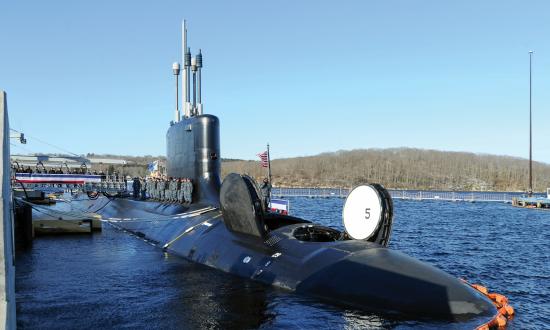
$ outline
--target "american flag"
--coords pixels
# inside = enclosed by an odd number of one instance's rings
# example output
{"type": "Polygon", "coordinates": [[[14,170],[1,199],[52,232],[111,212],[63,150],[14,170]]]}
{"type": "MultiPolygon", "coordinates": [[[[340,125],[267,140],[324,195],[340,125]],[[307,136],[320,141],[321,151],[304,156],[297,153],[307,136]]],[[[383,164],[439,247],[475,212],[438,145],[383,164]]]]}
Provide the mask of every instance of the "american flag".
{"type": "Polygon", "coordinates": [[[268,166],[268,152],[266,151],[263,152],[256,155],[261,159],[261,166],[267,168],[268,166]]]}

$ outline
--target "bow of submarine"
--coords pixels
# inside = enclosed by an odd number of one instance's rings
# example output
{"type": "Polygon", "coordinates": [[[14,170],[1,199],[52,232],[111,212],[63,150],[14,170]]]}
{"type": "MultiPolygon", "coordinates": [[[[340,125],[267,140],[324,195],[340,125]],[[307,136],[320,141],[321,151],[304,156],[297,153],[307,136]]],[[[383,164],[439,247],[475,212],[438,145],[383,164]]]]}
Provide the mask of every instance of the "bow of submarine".
{"type": "Polygon", "coordinates": [[[400,252],[382,247],[373,247],[366,249],[358,250],[332,264],[321,269],[302,280],[296,288],[297,292],[338,301],[351,305],[366,307],[375,310],[394,311],[412,315],[458,320],[464,320],[479,317],[493,317],[497,312],[491,301],[481,294],[456,278],[426,263],[420,261],[400,252]]]}

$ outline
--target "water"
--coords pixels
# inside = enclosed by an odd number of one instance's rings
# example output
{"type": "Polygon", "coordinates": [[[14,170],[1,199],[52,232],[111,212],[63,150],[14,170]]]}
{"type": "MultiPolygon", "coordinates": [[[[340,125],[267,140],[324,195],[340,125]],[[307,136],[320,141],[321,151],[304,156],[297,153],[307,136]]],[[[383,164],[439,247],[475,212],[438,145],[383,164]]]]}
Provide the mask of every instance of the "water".
{"type": "MultiPolygon", "coordinates": [[[[447,324],[431,321],[399,319],[328,304],[249,281],[166,254],[159,249],[105,224],[103,232],[98,234],[45,237],[36,239],[32,248],[18,251],[16,259],[16,286],[18,327],[31,329],[118,328],[174,329],[219,328],[225,329],[272,328],[296,329],[313,328],[347,329],[364,328],[430,328],[435,329],[472,327],[464,324],[447,324]]],[[[396,200],[394,226],[390,247],[435,265],[453,275],[486,285],[490,289],[508,296],[517,313],[508,329],[544,329],[550,325],[550,211],[514,208],[504,203],[479,203],[396,200]]],[[[292,214],[342,230],[340,220],[343,200],[338,198],[314,199],[290,198],[292,214]]]]}

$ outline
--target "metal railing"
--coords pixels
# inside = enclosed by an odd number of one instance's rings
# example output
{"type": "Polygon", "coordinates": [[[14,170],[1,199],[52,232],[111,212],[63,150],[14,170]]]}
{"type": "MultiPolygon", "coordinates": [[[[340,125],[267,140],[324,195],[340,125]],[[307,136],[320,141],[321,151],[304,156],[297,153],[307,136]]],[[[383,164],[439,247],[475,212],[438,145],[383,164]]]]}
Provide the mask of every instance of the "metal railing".
{"type": "Polygon", "coordinates": [[[83,184],[77,183],[65,183],[61,181],[57,183],[18,183],[17,185],[12,183],[12,188],[23,187],[30,190],[39,190],[48,193],[90,192],[94,191],[112,193],[118,193],[131,190],[131,182],[127,182],[126,177],[115,175],[106,175],[102,177],[101,182],[87,182],[83,184]]]}
{"type": "MultiPolygon", "coordinates": [[[[434,200],[457,201],[475,201],[498,202],[511,202],[513,197],[519,197],[524,194],[520,192],[493,192],[471,191],[433,191],[411,190],[400,190],[390,189],[389,192],[393,199],[416,200],[434,200]]],[[[273,187],[272,194],[277,197],[296,197],[319,198],[328,198],[332,197],[341,198],[345,198],[349,194],[350,188],[295,188],[273,187]]],[[[534,196],[546,197],[541,192],[534,196]]]]}

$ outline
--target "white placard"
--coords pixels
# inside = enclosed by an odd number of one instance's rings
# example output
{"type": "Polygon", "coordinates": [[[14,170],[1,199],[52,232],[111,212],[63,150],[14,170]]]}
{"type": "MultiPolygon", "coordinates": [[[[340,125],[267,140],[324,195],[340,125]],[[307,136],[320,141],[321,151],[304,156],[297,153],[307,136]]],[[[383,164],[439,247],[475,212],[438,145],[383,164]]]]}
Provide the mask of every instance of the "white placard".
{"type": "Polygon", "coordinates": [[[366,239],[373,235],[378,226],[382,216],[382,202],[378,191],[370,185],[363,185],[354,188],[348,196],[344,205],[343,212],[343,222],[346,232],[354,239],[366,239]]]}

